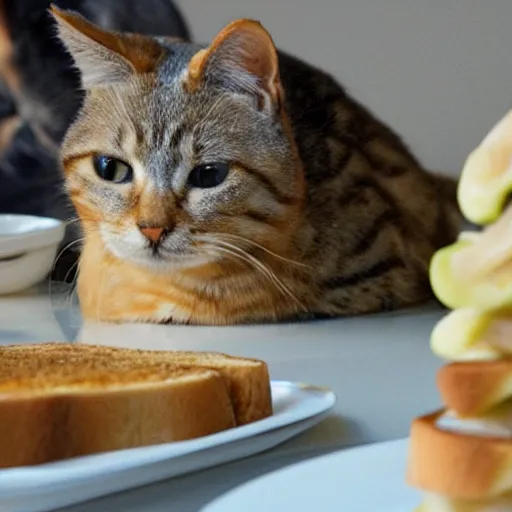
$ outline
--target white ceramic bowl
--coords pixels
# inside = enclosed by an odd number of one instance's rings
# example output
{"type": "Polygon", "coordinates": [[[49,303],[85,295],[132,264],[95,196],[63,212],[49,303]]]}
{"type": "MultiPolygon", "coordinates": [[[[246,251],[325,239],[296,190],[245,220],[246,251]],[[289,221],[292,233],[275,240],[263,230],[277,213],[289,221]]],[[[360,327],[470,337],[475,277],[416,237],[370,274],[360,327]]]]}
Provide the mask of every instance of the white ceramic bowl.
{"type": "Polygon", "coordinates": [[[0,294],[6,294],[15,293],[31,287],[44,280],[51,270],[60,242],[64,239],[65,229],[65,224],[57,219],[33,216],[7,214],[0,216],[0,294]]]}

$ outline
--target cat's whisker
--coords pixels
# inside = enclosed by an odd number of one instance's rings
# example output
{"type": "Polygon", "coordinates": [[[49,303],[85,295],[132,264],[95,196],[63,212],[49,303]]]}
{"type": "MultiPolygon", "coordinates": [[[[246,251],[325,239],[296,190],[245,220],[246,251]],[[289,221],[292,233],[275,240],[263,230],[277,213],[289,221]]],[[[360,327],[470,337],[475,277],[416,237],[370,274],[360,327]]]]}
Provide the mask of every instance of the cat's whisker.
{"type": "Polygon", "coordinates": [[[70,304],[72,305],[73,300],[76,296],[77,300],[78,298],[77,286],[78,282],[78,276],[80,272],[81,262],[81,258],[79,258],[78,261],[77,269],[76,274],[73,281],[70,292],[70,304]]]}
{"type": "Polygon", "coordinates": [[[258,267],[254,265],[254,262],[247,258],[245,254],[233,251],[224,247],[220,247],[216,245],[212,245],[211,247],[215,252],[215,256],[219,252],[233,256],[236,259],[238,259],[246,263],[257,271],[261,273],[271,282],[275,285],[282,291],[278,284],[273,280],[269,273],[258,267]]]}
{"type": "Polygon", "coordinates": [[[218,240],[215,240],[214,245],[215,248],[222,252],[233,255],[246,262],[255,269],[258,270],[274,284],[279,291],[290,298],[306,311],[305,307],[302,303],[284,283],[267,267],[259,260],[242,249],[232,244],[218,240]]]}
{"type": "Polygon", "coordinates": [[[295,301],[298,303],[300,303],[288,287],[277,277],[273,271],[272,271],[265,265],[255,257],[249,254],[242,249],[232,244],[225,242],[220,242],[226,245],[233,250],[237,251],[242,254],[249,259],[255,265],[261,269],[277,286],[295,301]]]}
{"type": "Polygon", "coordinates": [[[69,276],[70,276],[74,269],[76,269],[76,272],[74,277],[71,283],[70,284],[70,304],[71,306],[73,296],[73,292],[76,290],[76,286],[78,278],[78,274],[80,269],[80,266],[81,258],[78,258],[77,260],[70,268],[67,272],[64,278],[64,282],[67,282],[69,276]]]}
{"type": "Polygon", "coordinates": [[[237,246],[225,241],[221,240],[217,237],[211,237],[205,236],[200,238],[206,241],[206,242],[213,243],[214,246],[218,248],[222,247],[225,249],[236,252],[237,255],[242,256],[244,261],[248,263],[254,268],[256,268],[262,272],[269,277],[278,287],[282,284],[278,278],[261,262],[256,258],[248,253],[243,249],[237,246]],[[275,282],[274,278],[279,282],[275,282]]]}
{"type": "Polygon", "coordinates": [[[67,280],[67,278],[72,270],[76,267],[77,268],[77,272],[70,286],[69,294],[67,300],[68,298],[68,306],[71,308],[73,304],[73,301],[76,290],[76,287],[79,269],[80,269],[80,258],[70,269],[66,275],[65,280],[67,280]]]}
{"type": "Polygon", "coordinates": [[[77,260],[68,270],[64,278],[64,282],[67,282],[68,278],[76,267],[78,266],[79,260],[78,258],[77,260]]]}
{"type": "Polygon", "coordinates": [[[225,248],[221,248],[223,252],[227,253],[239,258],[246,262],[265,277],[286,297],[290,298],[302,308],[306,309],[303,304],[299,301],[284,283],[280,280],[267,268],[259,262],[252,259],[248,259],[247,255],[243,255],[229,250],[225,248]]]}
{"type": "Polygon", "coordinates": [[[79,238],[75,240],[74,240],[69,243],[60,251],[55,259],[54,263],[52,267],[52,273],[55,269],[56,265],[57,264],[59,260],[65,252],[76,244],[84,242],[86,240],[83,238],[79,238]]]}
{"type": "Polygon", "coordinates": [[[50,272],[50,278],[48,284],[48,293],[51,300],[52,297],[52,281],[51,276],[55,270],[56,267],[60,259],[66,251],[75,245],[84,241],[84,238],[79,238],[77,239],[72,241],[65,246],[58,254],[55,259],[50,272]]]}
{"type": "Polygon", "coordinates": [[[226,241],[220,240],[220,237],[210,237],[206,236],[202,238],[208,242],[212,242],[217,245],[220,244],[224,247],[243,255],[246,261],[250,263],[254,268],[257,268],[268,277],[281,292],[290,297],[305,310],[307,309],[302,303],[284,283],[277,277],[273,271],[272,271],[258,259],[241,248],[226,241]]]}
{"type": "Polygon", "coordinates": [[[313,269],[313,267],[309,265],[289,259],[278,254],[251,240],[246,238],[239,235],[224,233],[211,233],[219,238],[230,238],[234,240],[238,240],[258,248],[263,251],[272,256],[284,262],[300,267],[308,269],[313,269]]]}

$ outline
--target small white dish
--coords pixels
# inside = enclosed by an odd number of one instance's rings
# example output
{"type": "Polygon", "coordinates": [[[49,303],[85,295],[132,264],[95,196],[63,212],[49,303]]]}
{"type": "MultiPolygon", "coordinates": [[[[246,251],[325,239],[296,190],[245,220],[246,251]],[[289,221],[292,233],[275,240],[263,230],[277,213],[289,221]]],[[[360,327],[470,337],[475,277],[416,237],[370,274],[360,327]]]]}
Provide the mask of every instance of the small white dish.
{"type": "Polygon", "coordinates": [[[281,512],[285,511],[304,512],[315,511],[330,512],[412,512],[421,502],[421,493],[406,485],[406,467],[408,440],[400,440],[345,450],[306,461],[269,474],[242,485],[214,501],[204,508],[201,512],[281,512]]]}
{"type": "Polygon", "coordinates": [[[306,385],[277,381],[272,381],[272,394],[274,415],[258,422],[194,440],[113,452],[36,466],[0,470],[0,511],[5,512],[45,512],[155,482],[240,459],[272,448],[316,425],[335,404],[335,396],[331,391],[306,385]]]}
{"type": "Polygon", "coordinates": [[[51,270],[59,245],[64,238],[65,230],[65,225],[62,221],[51,218],[23,215],[5,214],[0,216],[0,294],[9,294],[19,292],[37,284],[43,280],[51,270]]]}

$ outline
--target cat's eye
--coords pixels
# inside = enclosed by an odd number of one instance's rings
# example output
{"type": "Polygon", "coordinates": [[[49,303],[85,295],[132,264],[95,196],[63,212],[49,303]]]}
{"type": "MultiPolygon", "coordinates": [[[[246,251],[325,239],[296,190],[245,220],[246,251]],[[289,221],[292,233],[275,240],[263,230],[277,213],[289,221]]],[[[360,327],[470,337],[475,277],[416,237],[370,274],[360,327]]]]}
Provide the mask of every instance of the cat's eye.
{"type": "Polygon", "coordinates": [[[127,183],[133,181],[133,168],[121,160],[102,155],[94,157],[93,162],[95,170],[98,176],[105,180],[118,184],[127,183]]]}
{"type": "Polygon", "coordinates": [[[189,186],[197,188],[212,188],[217,186],[224,182],[229,173],[229,164],[225,163],[212,163],[210,164],[205,164],[197,166],[190,172],[188,179],[189,186]]]}

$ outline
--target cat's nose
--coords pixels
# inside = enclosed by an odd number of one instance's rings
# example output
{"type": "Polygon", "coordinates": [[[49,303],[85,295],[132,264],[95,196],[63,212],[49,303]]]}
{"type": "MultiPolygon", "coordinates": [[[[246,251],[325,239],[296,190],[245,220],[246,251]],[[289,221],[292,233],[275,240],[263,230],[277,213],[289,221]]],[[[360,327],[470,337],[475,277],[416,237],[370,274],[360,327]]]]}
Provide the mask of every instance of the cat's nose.
{"type": "Polygon", "coordinates": [[[155,243],[159,243],[166,233],[167,229],[160,227],[156,227],[138,226],[141,232],[150,242],[155,243]]]}

